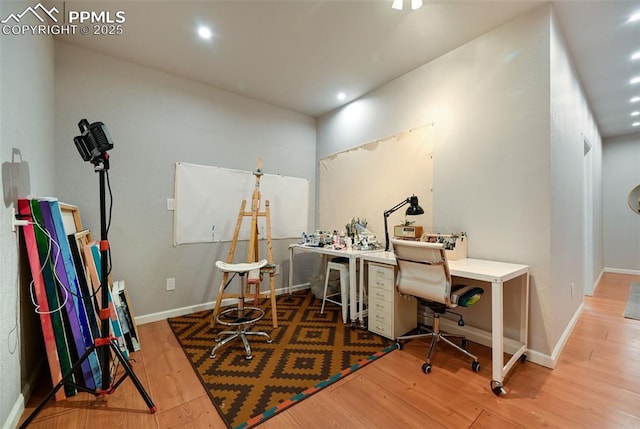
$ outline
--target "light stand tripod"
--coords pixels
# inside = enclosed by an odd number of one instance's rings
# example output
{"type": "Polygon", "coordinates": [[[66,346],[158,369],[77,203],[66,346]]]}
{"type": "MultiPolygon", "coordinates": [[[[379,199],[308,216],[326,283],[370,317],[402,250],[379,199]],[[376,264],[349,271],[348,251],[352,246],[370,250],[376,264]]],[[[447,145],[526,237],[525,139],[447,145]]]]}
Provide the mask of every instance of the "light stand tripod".
{"type": "Polygon", "coordinates": [[[150,412],[154,414],[157,409],[150,397],[135,374],[119,347],[116,337],[109,335],[110,311],[109,306],[108,271],[108,256],[109,246],[107,234],[105,184],[106,173],[109,168],[109,154],[104,152],[91,160],[95,167],[95,171],[99,173],[101,238],[100,242],[101,260],[101,277],[100,281],[101,293],[101,303],[102,307],[99,311],[99,317],[101,321],[101,337],[96,339],[80,358],[62,378],[58,384],[52,389],[19,428],[26,428],[40,412],[57,391],[65,385],[72,386],[79,390],[99,396],[103,396],[114,393],[117,388],[127,377],[131,378],[138,391],[149,408],[150,412]],[[101,389],[90,389],[85,386],[79,385],[71,381],[71,377],[80,366],[95,350],[98,354],[101,370],[102,385],[101,389]],[[115,383],[111,384],[111,377],[109,372],[110,356],[111,350],[124,369],[124,373],[115,383]]]}

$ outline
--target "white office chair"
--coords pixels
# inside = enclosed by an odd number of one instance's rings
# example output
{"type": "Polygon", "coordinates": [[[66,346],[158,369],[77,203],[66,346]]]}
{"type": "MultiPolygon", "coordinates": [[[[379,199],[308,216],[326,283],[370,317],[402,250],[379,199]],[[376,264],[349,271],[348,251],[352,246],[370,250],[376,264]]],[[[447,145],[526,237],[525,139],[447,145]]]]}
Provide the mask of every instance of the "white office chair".
{"type": "MultiPolygon", "coordinates": [[[[403,346],[402,340],[424,337],[431,337],[431,342],[426,361],[422,367],[424,373],[431,373],[431,357],[437,342],[443,341],[474,360],[471,365],[472,371],[479,372],[480,366],[477,357],[466,350],[466,338],[462,337],[462,347],[456,344],[440,332],[440,315],[457,306],[469,306],[476,302],[482,295],[483,289],[464,286],[451,288],[451,278],[443,244],[391,239],[398,268],[396,287],[401,294],[413,296],[434,311],[432,332],[398,337],[395,345],[401,350],[403,346]]],[[[465,325],[460,315],[459,325],[465,325]]]]}

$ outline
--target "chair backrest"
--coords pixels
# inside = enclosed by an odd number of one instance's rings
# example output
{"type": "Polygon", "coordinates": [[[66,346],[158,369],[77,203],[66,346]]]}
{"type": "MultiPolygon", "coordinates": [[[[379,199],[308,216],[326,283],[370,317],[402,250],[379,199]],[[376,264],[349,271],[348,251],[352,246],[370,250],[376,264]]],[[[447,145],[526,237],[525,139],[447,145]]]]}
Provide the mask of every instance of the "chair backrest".
{"type": "Polygon", "coordinates": [[[398,273],[396,285],[400,293],[444,304],[449,308],[453,307],[451,300],[451,278],[443,244],[414,241],[391,239],[398,268],[398,273]]]}

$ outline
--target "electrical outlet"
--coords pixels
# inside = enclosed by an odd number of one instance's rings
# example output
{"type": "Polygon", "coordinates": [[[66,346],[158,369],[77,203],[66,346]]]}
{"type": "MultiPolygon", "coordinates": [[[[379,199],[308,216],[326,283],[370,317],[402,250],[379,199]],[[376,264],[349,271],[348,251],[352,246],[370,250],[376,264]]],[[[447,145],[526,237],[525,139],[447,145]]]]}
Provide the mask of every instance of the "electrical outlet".
{"type": "Polygon", "coordinates": [[[275,267],[274,273],[275,275],[279,275],[280,273],[280,264],[276,264],[275,267]]]}
{"type": "Polygon", "coordinates": [[[26,226],[30,223],[26,220],[18,220],[16,217],[15,208],[11,206],[11,215],[12,223],[11,230],[12,232],[16,232],[16,227],[19,226],[26,226]]]}
{"type": "Polygon", "coordinates": [[[166,289],[167,291],[171,291],[175,290],[175,278],[167,278],[166,281],[166,289]]]}
{"type": "Polygon", "coordinates": [[[167,198],[166,202],[167,206],[167,210],[171,211],[175,210],[175,200],[172,198],[167,198]]]}

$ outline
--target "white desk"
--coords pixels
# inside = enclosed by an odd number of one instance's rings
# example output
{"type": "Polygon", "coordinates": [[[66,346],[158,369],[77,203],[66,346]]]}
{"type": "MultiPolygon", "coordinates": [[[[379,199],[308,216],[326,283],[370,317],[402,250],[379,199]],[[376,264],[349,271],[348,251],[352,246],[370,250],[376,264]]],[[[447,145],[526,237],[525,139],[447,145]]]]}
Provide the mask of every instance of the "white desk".
{"type": "MultiPolygon", "coordinates": [[[[294,251],[308,252],[337,257],[343,257],[349,259],[349,312],[351,324],[355,326],[358,316],[358,312],[362,307],[357,305],[358,287],[358,278],[356,274],[357,268],[357,260],[363,255],[375,252],[381,252],[378,250],[339,250],[326,247],[317,247],[298,244],[293,244],[289,246],[290,255],[288,293],[290,293],[292,289],[294,262],[294,251]]],[[[360,286],[360,297],[363,297],[363,288],[360,286]]],[[[363,318],[361,313],[359,319],[361,322],[363,318]]],[[[363,285],[362,280],[359,285],[363,285]]]]}
{"type": "MultiPolygon", "coordinates": [[[[529,288],[529,266],[517,264],[467,258],[465,259],[448,261],[451,276],[477,280],[491,283],[492,297],[491,309],[492,315],[492,374],[491,389],[495,394],[500,395],[505,393],[503,386],[504,377],[519,359],[526,359],[528,332],[529,288]],[[526,276],[524,290],[521,296],[521,310],[519,347],[506,364],[504,364],[503,286],[504,282],[523,275],[526,276]]],[[[365,263],[369,261],[396,265],[394,252],[375,252],[361,256],[361,262],[360,274],[362,283],[365,263]]]]}

